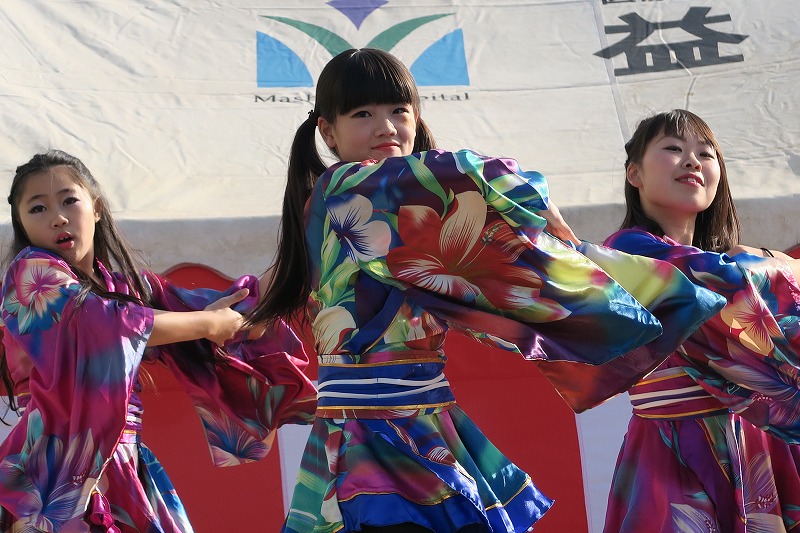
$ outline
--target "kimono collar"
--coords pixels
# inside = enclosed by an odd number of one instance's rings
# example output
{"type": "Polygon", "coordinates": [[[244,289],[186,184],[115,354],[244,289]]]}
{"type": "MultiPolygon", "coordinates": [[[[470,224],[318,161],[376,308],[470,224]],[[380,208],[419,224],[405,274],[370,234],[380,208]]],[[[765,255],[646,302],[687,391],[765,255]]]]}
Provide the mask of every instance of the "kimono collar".
{"type": "Polygon", "coordinates": [[[105,283],[106,287],[109,292],[118,292],[115,286],[114,280],[113,278],[107,269],[99,260],[95,258],[95,264],[103,279],[105,283]]]}
{"type": "Polygon", "coordinates": [[[675,246],[684,246],[679,243],[673,239],[666,235],[660,236],[656,235],[652,233],[642,226],[635,226],[630,229],[632,229],[644,232],[649,234],[656,238],[665,242],[670,245],[675,246]]]}

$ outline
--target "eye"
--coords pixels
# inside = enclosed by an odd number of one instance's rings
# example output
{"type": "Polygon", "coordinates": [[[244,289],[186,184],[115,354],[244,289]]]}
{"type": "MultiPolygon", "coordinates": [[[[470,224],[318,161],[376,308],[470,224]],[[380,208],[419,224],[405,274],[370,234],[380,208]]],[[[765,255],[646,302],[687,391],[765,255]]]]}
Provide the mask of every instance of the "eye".
{"type": "Polygon", "coordinates": [[[28,211],[29,214],[32,214],[41,213],[45,211],[45,207],[42,205],[33,205],[28,211]]]}
{"type": "Polygon", "coordinates": [[[411,113],[411,109],[409,105],[404,105],[394,109],[393,113],[400,114],[411,113]]]}
{"type": "Polygon", "coordinates": [[[707,158],[712,159],[716,159],[716,153],[712,151],[703,151],[702,153],[701,151],[701,156],[707,158]]]}
{"type": "Polygon", "coordinates": [[[676,152],[681,152],[681,148],[679,146],[675,145],[669,145],[664,147],[665,150],[676,152]]]}
{"type": "Polygon", "coordinates": [[[371,116],[368,110],[359,110],[352,114],[351,117],[356,118],[366,118],[370,116],[371,116]]]}
{"type": "Polygon", "coordinates": [[[67,205],[71,205],[76,203],[80,201],[79,200],[77,197],[68,197],[64,199],[64,204],[67,205]]]}

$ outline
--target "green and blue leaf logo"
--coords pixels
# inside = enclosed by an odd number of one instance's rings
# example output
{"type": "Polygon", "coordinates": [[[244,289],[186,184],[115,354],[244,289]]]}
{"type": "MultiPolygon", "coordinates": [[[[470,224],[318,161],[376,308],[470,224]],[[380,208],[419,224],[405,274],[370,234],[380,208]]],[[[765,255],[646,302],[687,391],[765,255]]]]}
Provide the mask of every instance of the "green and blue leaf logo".
{"type": "MultiPolygon", "coordinates": [[[[469,77],[465,53],[463,33],[462,29],[455,29],[432,43],[410,64],[409,68],[419,86],[469,86],[469,77]]],[[[399,22],[380,32],[363,45],[356,45],[347,41],[330,28],[286,17],[264,15],[263,18],[278,22],[301,32],[312,39],[332,57],[345,50],[352,48],[378,48],[389,52],[404,39],[415,31],[425,31],[425,26],[434,21],[447,17],[453,17],[453,12],[416,17],[399,22]]],[[[262,32],[257,32],[257,87],[281,88],[302,87],[313,87],[315,79],[299,55],[277,38],[262,32]]],[[[332,0],[326,4],[342,13],[358,30],[369,15],[387,3],[387,0],[332,0]]]]}

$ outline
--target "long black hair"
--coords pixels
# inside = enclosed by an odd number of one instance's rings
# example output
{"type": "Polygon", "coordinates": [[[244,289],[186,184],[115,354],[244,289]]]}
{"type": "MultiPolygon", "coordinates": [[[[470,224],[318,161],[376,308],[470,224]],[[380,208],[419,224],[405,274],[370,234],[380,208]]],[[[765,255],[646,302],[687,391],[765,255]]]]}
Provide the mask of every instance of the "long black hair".
{"type": "MultiPolygon", "coordinates": [[[[94,257],[108,268],[124,274],[134,291],[134,295],[108,291],[106,287],[100,285],[84,272],[70,265],[75,276],[79,279],[81,287],[76,300],[78,306],[91,291],[105,297],[122,301],[133,302],[153,307],[152,293],[142,274],[144,262],[123,237],[112,217],[108,202],[97,181],[80,159],[60,150],[50,150],[44,153],[36,154],[26,163],[17,167],[8,198],[11,209],[11,217],[13,237],[5,262],[6,267],[20,251],[32,244],[21,222],[19,210],[23,191],[29,177],[42,172],[46,172],[55,167],[64,167],[76,184],[85,189],[91,197],[100,219],[95,223],[94,243],[94,257]]],[[[13,393],[13,383],[4,352],[0,357],[0,378],[5,386],[9,395],[11,408],[16,409],[13,393]]]]}
{"type": "Polygon", "coordinates": [[[347,50],[334,57],[324,68],[319,77],[316,90],[315,107],[308,117],[298,128],[291,146],[277,255],[273,266],[272,283],[265,296],[249,317],[251,323],[265,322],[278,318],[293,319],[298,318],[295,312],[305,304],[311,291],[304,234],[304,206],[317,180],[327,167],[318,153],[315,133],[320,117],[333,125],[337,117],[361,105],[402,103],[411,105],[417,119],[414,153],[436,148],[432,134],[420,116],[420,98],[412,75],[405,65],[392,55],[384,51],[364,48],[347,50]]]}
{"type": "Polygon", "coordinates": [[[660,225],[646,214],[642,205],[638,188],[634,187],[627,179],[627,171],[630,164],[640,165],[650,142],[661,134],[682,137],[688,134],[693,134],[709,143],[715,151],[720,168],[720,178],[716,194],[708,208],[698,214],[696,219],[692,245],[700,249],[717,252],[727,251],[740,242],[740,224],[730,190],[723,153],[715,136],[708,124],[695,114],[683,109],[676,109],[650,116],[640,121],[632,137],[625,145],[627,157],[625,164],[626,176],[625,188],[626,214],[620,229],[641,226],[652,233],[663,237],[664,232],[660,225]]]}

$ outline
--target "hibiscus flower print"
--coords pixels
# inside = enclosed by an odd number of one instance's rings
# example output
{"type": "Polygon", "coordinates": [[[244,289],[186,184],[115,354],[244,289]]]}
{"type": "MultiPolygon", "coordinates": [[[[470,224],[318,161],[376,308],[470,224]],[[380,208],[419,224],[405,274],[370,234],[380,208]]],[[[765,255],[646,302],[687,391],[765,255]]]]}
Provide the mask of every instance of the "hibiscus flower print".
{"type": "Polygon", "coordinates": [[[383,221],[370,221],[373,215],[373,207],[369,199],[358,194],[350,196],[337,196],[330,198],[327,202],[328,213],[330,218],[331,228],[337,236],[350,257],[354,260],[362,262],[368,262],[377,257],[382,257],[387,254],[391,238],[391,232],[388,224],[383,221]]]}
{"type": "Polygon", "coordinates": [[[703,510],[683,504],[671,504],[674,531],[684,533],[721,533],[718,525],[715,519],[703,510]]]}
{"type": "Polygon", "coordinates": [[[478,192],[470,191],[457,194],[449,212],[442,219],[435,210],[426,206],[402,206],[399,213],[398,230],[405,246],[395,247],[387,256],[387,265],[393,276],[412,285],[466,302],[474,302],[482,297],[498,309],[521,309],[538,306],[546,307],[546,319],[553,319],[567,312],[554,302],[548,302],[539,295],[543,280],[532,270],[513,265],[525,249],[525,245],[504,222],[486,224],[487,208],[484,198],[478,192]]]}
{"type": "Polygon", "coordinates": [[[339,306],[333,306],[324,309],[317,314],[312,325],[312,329],[313,335],[316,340],[315,348],[318,354],[334,354],[340,352],[340,347],[346,340],[349,335],[355,330],[356,326],[355,320],[352,315],[345,307],[339,306]]]}
{"type": "Polygon", "coordinates": [[[231,419],[226,416],[217,417],[211,411],[196,405],[196,411],[200,417],[206,433],[214,464],[218,466],[233,466],[262,459],[268,454],[275,433],[270,433],[264,441],[259,440],[234,423],[231,419]]]}
{"type": "Polygon", "coordinates": [[[773,348],[772,337],[781,337],[782,333],[771,312],[764,305],[758,295],[749,290],[737,292],[731,302],[722,309],[720,316],[725,323],[738,333],[739,341],[747,347],[762,355],[769,355],[773,348]]]}
{"type": "Polygon", "coordinates": [[[60,314],[69,295],[65,287],[78,283],[75,279],[54,261],[47,259],[31,259],[20,263],[22,267],[15,270],[12,274],[4,300],[4,311],[17,318],[19,333],[24,334],[48,329],[60,319],[60,314]]]}
{"type": "Polygon", "coordinates": [[[84,504],[100,474],[102,460],[94,453],[95,447],[90,433],[70,438],[68,446],[56,435],[42,435],[41,419],[37,410],[29,413],[27,446],[21,454],[8,456],[0,464],[0,483],[11,490],[27,493],[20,501],[17,519],[39,531],[58,531],[66,522],[84,513],[84,504]]]}

